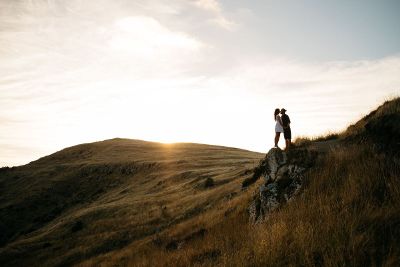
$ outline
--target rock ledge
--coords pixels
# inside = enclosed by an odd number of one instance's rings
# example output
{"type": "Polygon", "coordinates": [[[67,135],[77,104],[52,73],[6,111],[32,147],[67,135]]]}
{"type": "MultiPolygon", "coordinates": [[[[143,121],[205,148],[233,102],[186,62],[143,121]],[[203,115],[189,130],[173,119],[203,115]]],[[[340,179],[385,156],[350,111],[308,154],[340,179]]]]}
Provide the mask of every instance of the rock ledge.
{"type": "Polygon", "coordinates": [[[250,219],[255,222],[266,217],[267,214],[281,206],[282,204],[286,203],[299,193],[303,183],[303,174],[314,164],[317,154],[315,151],[310,151],[306,149],[295,149],[285,152],[277,148],[272,148],[267,154],[265,158],[261,161],[259,166],[255,170],[254,176],[250,179],[242,183],[244,187],[256,181],[259,177],[263,177],[264,182],[256,193],[248,209],[250,214],[250,219]]]}

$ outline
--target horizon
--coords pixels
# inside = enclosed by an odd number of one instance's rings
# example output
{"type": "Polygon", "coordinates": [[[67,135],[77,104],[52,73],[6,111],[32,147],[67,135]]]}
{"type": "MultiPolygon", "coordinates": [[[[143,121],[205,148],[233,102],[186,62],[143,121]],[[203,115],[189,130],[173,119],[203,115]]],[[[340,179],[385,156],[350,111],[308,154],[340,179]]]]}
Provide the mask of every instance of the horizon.
{"type": "Polygon", "coordinates": [[[302,136],[315,136],[342,131],[379,106],[386,100],[400,95],[400,32],[399,1],[391,0],[377,2],[360,0],[319,2],[310,0],[277,2],[197,0],[190,1],[174,0],[167,3],[157,0],[145,2],[127,0],[86,2],[82,0],[64,1],[0,1],[0,69],[3,75],[0,80],[0,167],[22,165],[70,146],[117,138],[123,138],[165,143],[193,143],[223,146],[264,153],[273,146],[274,128],[273,112],[275,108],[285,108],[292,121],[293,139],[302,136]]]}
{"type": "MultiPolygon", "coordinates": [[[[178,144],[190,144],[210,146],[223,147],[235,149],[245,150],[246,151],[265,154],[267,151],[260,151],[250,150],[246,148],[236,147],[223,145],[219,144],[205,143],[185,142],[185,141],[170,142],[156,141],[152,140],[138,139],[126,137],[114,137],[109,139],[99,140],[94,140],[87,142],[72,145],[67,147],[63,147],[57,151],[53,151],[48,154],[41,156],[23,164],[17,165],[0,165],[0,168],[7,167],[17,167],[25,165],[37,160],[41,158],[61,151],[67,148],[80,145],[97,143],[99,142],[112,141],[116,139],[145,142],[148,143],[155,143],[168,146],[178,144]]],[[[328,131],[327,132],[319,135],[303,136],[298,136],[295,138],[302,137],[310,138],[319,137],[323,135],[340,133],[341,131],[336,132],[328,131]]],[[[358,120],[351,123],[346,127],[342,131],[346,130],[346,128],[353,124],[357,122],[358,120]]],[[[370,112],[368,112],[358,119],[361,120],[365,116],[369,114],[370,112]]],[[[396,96],[391,99],[387,99],[384,101],[389,101],[400,96],[396,96]]],[[[374,108],[371,112],[377,108],[383,103],[374,108]]],[[[272,146],[267,148],[268,151],[272,146]]]]}

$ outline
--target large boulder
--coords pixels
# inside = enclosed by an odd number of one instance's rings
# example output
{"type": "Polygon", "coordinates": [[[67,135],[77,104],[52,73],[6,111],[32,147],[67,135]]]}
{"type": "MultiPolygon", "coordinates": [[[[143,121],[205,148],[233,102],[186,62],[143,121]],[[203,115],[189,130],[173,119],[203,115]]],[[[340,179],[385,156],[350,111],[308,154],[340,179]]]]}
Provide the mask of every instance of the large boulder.
{"type": "Polygon", "coordinates": [[[266,217],[265,216],[269,213],[288,201],[298,194],[302,186],[304,173],[312,166],[315,161],[316,156],[316,152],[309,151],[305,149],[295,149],[284,152],[278,148],[274,148],[269,151],[264,159],[260,163],[258,172],[261,173],[264,180],[263,183],[255,194],[252,202],[249,207],[250,218],[253,222],[266,217]]]}

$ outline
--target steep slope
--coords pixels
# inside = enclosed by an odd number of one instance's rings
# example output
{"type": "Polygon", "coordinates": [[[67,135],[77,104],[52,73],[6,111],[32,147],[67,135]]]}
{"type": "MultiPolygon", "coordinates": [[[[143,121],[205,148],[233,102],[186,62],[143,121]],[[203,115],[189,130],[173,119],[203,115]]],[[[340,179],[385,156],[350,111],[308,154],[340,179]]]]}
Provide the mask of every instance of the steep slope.
{"type": "Polygon", "coordinates": [[[0,169],[0,262],[8,266],[15,265],[37,265],[38,261],[43,265],[70,265],[91,257],[121,248],[155,234],[171,228],[182,222],[195,217],[240,192],[240,178],[246,176],[262,156],[261,154],[227,147],[183,143],[175,144],[164,144],[125,139],[114,139],[101,142],[80,145],[68,148],[20,167],[0,169]]]}
{"type": "Polygon", "coordinates": [[[364,143],[368,142],[373,144],[378,148],[385,151],[399,155],[400,147],[400,96],[392,100],[387,101],[376,109],[354,124],[349,126],[347,130],[342,135],[342,137],[351,142],[355,143],[364,143]]]}

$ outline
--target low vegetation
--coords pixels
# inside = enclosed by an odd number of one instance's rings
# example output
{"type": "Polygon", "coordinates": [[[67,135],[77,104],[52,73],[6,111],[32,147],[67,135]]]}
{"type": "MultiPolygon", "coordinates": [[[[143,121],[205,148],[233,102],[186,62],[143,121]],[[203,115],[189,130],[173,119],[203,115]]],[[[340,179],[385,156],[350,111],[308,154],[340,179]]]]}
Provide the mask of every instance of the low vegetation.
{"type": "MultiPolygon", "coordinates": [[[[244,171],[254,168],[263,154],[232,148],[194,144],[163,144],[124,139],[114,139],[96,143],[80,145],[68,148],[24,166],[12,168],[1,168],[0,173],[0,266],[34,266],[40,257],[41,265],[56,266],[60,265],[69,266],[97,256],[118,251],[128,246],[138,248],[145,242],[150,242],[162,233],[179,229],[178,225],[184,224],[202,214],[211,210],[217,205],[235,197],[240,191],[241,178],[252,175],[244,171]]],[[[182,235],[198,230],[203,227],[191,224],[182,230],[182,235]]],[[[175,235],[162,243],[163,248],[176,239],[175,235]]]]}
{"type": "Polygon", "coordinates": [[[133,266],[194,266],[198,264],[209,266],[219,265],[224,266],[398,266],[400,262],[400,188],[398,180],[400,172],[400,164],[382,154],[378,154],[369,147],[348,146],[335,149],[319,160],[316,166],[306,176],[306,189],[301,196],[276,212],[271,213],[262,223],[253,225],[249,223],[246,205],[238,205],[238,210],[226,217],[218,224],[210,229],[204,238],[195,240],[183,247],[174,251],[160,250],[155,247],[149,248],[139,257],[125,256],[128,263],[133,266]]]}
{"type": "Polygon", "coordinates": [[[327,141],[338,140],[340,137],[340,135],[336,133],[328,133],[328,134],[312,137],[307,137],[301,136],[296,138],[294,142],[294,145],[297,146],[306,146],[314,142],[323,142],[327,141]]]}

